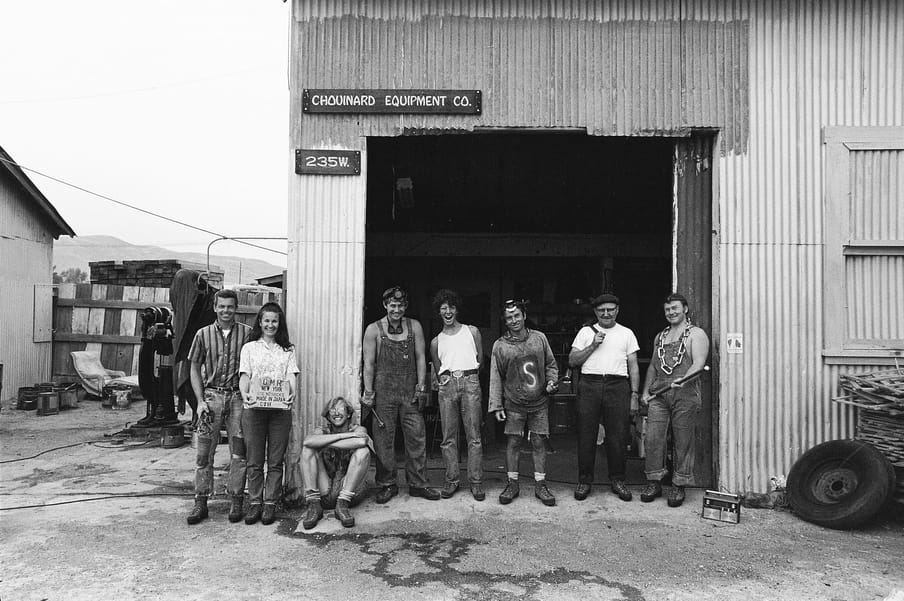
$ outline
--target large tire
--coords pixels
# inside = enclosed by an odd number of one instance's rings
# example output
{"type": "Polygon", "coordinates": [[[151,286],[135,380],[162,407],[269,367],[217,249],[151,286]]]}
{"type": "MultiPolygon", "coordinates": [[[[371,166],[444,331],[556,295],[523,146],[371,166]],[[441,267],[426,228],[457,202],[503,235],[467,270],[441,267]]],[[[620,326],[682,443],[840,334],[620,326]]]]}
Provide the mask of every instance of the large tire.
{"type": "Polygon", "coordinates": [[[870,444],[856,440],[836,440],[817,445],[801,456],[792,468],[788,476],[787,489],[790,502],[796,513],[805,520],[834,529],[848,529],[856,527],[873,517],[889,500],[895,489],[895,473],[893,467],[886,457],[870,444]]]}

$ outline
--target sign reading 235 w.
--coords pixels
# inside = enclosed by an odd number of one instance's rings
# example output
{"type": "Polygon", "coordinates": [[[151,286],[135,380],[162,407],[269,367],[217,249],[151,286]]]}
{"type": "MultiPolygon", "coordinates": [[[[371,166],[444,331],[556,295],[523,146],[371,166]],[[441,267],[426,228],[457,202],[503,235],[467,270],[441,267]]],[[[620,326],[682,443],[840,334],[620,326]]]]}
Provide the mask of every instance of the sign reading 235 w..
{"type": "Polygon", "coordinates": [[[352,150],[332,150],[296,149],[295,172],[299,174],[334,175],[359,175],[361,170],[361,162],[360,151],[352,150]]]}

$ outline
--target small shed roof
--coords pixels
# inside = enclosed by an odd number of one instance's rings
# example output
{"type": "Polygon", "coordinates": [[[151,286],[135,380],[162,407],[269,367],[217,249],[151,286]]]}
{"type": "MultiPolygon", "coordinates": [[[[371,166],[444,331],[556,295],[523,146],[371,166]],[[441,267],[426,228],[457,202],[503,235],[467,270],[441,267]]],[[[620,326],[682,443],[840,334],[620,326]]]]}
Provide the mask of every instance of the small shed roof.
{"type": "Polygon", "coordinates": [[[51,203],[5,150],[0,146],[0,167],[8,171],[20,184],[32,199],[39,209],[56,228],[51,231],[55,238],[62,235],[75,236],[76,234],[51,203]]]}

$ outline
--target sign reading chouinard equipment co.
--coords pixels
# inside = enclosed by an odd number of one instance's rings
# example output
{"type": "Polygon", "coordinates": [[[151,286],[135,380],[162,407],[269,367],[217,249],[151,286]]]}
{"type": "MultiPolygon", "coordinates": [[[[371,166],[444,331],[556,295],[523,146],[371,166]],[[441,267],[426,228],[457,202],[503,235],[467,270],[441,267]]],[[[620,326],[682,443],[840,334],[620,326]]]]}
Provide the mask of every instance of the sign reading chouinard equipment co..
{"type": "Polygon", "coordinates": [[[296,149],[295,172],[299,174],[326,175],[359,175],[361,170],[360,151],[352,150],[332,150],[296,149]]]}
{"type": "Polygon", "coordinates": [[[371,113],[394,114],[481,114],[481,90],[367,89],[359,90],[349,89],[303,89],[303,113],[371,113]]]}

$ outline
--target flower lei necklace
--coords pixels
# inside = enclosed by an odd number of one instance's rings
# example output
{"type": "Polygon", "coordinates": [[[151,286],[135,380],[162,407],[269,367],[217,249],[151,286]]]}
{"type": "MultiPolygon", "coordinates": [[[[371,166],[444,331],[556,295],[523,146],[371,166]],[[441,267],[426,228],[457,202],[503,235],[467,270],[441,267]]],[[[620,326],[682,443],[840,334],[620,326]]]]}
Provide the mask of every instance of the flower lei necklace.
{"type": "Polygon", "coordinates": [[[686,352],[686,343],[689,336],[692,325],[690,319],[687,319],[684,331],[681,335],[678,349],[674,357],[674,362],[671,366],[666,361],[664,345],[665,336],[672,330],[670,325],[665,328],[660,335],[658,351],[657,352],[662,370],[666,375],[671,375],[676,367],[681,363],[686,352]]]}

